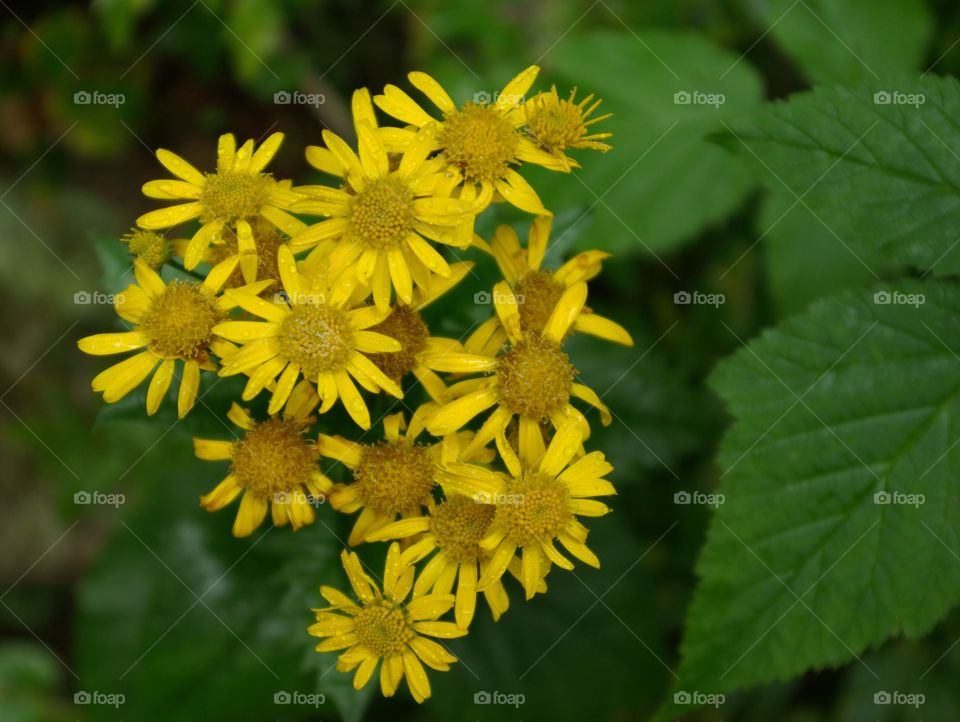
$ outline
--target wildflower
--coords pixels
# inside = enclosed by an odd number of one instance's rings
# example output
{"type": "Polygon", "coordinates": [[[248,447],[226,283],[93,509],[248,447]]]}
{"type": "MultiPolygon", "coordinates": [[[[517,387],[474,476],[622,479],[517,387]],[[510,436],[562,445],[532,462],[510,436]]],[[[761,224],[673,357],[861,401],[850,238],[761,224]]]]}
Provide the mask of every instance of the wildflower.
{"type": "Polygon", "coordinates": [[[157,270],[166,263],[170,255],[170,245],[164,236],[156,232],[139,228],[133,228],[121,237],[121,241],[126,244],[131,255],[136,259],[140,259],[152,269],[157,270]]]}
{"type": "Polygon", "coordinates": [[[550,91],[538,93],[525,103],[525,113],[527,132],[540,148],[554,156],[567,167],[579,167],[579,163],[565,154],[565,150],[587,148],[607,152],[612,147],[603,141],[613,136],[610,132],[591,133],[591,126],[610,117],[610,113],[590,118],[602,102],[591,94],[579,101],[575,102],[576,88],[572,90],[568,98],[560,98],[554,85],[550,91]]]}

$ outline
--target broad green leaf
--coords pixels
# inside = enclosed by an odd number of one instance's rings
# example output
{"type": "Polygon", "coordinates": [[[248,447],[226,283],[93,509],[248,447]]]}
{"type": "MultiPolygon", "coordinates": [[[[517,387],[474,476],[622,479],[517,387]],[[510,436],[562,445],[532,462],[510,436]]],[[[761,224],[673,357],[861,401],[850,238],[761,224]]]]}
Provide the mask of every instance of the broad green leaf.
{"type": "MultiPolygon", "coordinates": [[[[675,691],[725,692],[797,676],[810,669],[862,663],[858,655],[900,633],[914,638],[930,630],[960,598],[960,571],[956,479],[960,469],[960,335],[956,320],[960,311],[960,289],[946,284],[910,282],[899,286],[853,292],[816,303],[809,312],[766,332],[717,368],[712,381],[735,419],[718,456],[725,499],[712,522],[697,567],[700,582],[689,610],[675,691]]],[[[672,705],[662,710],[663,717],[683,711],[672,705]]]]}
{"type": "Polygon", "coordinates": [[[762,0],[755,5],[758,19],[813,83],[839,83],[871,78],[877,79],[916,69],[922,63],[933,29],[933,18],[925,2],[921,0],[762,0]]]}
{"type": "Polygon", "coordinates": [[[580,247],[600,247],[613,252],[664,252],[692,239],[706,227],[724,220],[744,199],[754,185],[746,167],[703,140],[704,135],[723,128],[722,123],[755,106],[763,97],[760,79],[752,68],[729,52],[694,34],[645,29],[636,32],[604,31],[562,38],[544,59],[543,81],[556,84],[563,97],[574,87],[579,87],[578,99],[592,93],[604,100],[597,113],[612,112],[614,116],[590,128],[613,133],[613,150],[605,154],[587,150],[570,152],[584,165],[572,178],[563,173],[525,171],[550,209],[556,212],[573,209],[588,216],[580,247]]]}
{"type": "Polygon", "coordinates": [[[877,274],[875,258],[881,256],[902,267],[916,267],[942,275],[960,271],[960,251],[956,230],[960,225],[960,158],[954,148],[960,148],[960,131],[955,120],[960,112],[960,86],[954,78],[931,78],[882,84],[873,82],[851,87],[820,88],[771,106],[767,111],[731,125],[732,132],[721,137],[730,148],[756,164],[774,189],[785,190],[793,201],[801,198],[798,208],[809,208],[838,244],[846,246],[877,274]]]}
{"type": "MultiPolygon", "coordinates": [[[[329,508],[318,509],[318,522],[294,534],[289,527],[273,528],[268,521],[248,539],[236,540],[229,533],[236,504],[214,515],[201,509],[196,498],[213,487],[226,471],[225,465],[191,460],[188,436],[175,430],[137,467],[136,491],[131,491],[104,554],[80,586],[76,627],[76,665],[82,691],[125,695],[119,715],[126,719],[153,719],[160,710],[167,720],[228,719],[234,720],[297,719],[319,716],[356,718],[367,698],[345,691],[350,679],[328,671],[334,659],[313,652],[315,640],[305,632],[312,619],[310,608],[323,605],[319,584],[344,585],[338,559],[338,522],[329,508]],[[275,704],[275,694],[286,692],[295,700],[294,693],[328,695],[323,704],[275,704]]],[[[117,719],[117,709],[93,704],[88,709],[91,720],[117,719]]]]}

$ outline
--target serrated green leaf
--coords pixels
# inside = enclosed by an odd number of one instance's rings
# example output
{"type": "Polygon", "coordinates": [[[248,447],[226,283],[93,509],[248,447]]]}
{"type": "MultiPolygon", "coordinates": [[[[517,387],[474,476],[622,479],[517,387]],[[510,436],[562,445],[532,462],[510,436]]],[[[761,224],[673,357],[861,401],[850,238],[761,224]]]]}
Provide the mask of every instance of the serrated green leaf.
{"type": "MultiPolygon", "coordinates": [[[[711,380],[735,418],[718,458],[726,501],[715,514],[697,568],[700,582],[689,610],[676,691],[726,692],[795,676],[807,670],[858,662],[858,654],[901,632],[913,638],[929,630],[960,598],[960,541],[957,530],[960,411],[960,335],[956,322],[960,309],[960,289],[947,284],[913,282],[876,291],[858,291],[816,303],[809,312],[767,332],[719,366],[711,380]]],[[[661,719],[681,711],[673,704],[662,710],[661,719]]]]}
{"type": "Polygon", "coordinates": [[[870,82],[851,88],[820,88],[771,106],[767,111],[733,124],[723,140],[734,151],[754,162],[772,188],[786,192],[820,219],[838,244],[845,245],[877,273],[871,258],[884,257],[902,267],[918,267],[941,275],[960,271],[960,244],[956,243],[956,228],[960,227],[960,160],[953,149],[960,147],[960,132],[956,120],[960,112],[960,87],[956,79],[931,77],[920,80],[885,83],[870,82]]]}

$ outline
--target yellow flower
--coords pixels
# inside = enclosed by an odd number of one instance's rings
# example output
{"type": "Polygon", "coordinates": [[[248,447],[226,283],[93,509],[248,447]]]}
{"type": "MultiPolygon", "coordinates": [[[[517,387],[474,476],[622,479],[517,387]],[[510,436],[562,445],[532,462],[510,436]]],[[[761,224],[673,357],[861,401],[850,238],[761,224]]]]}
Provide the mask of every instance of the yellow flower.
{"type": "Polygon", "coordinates": [[[450,188],[441,163],[427,160],[432,140],[425,134],[414,138],[398,160],[391,160],[377,127],[368,93],[365,89],[354,94],[354,114],[358,139],[358,156],[342,138],[327,130],[322,132],[326,148],[312,146],[307,148],[307,160],[314,168],[343,179],[341,188],[322,186],[300,186],[295,190],[309,197],[294,206],[297,211],[329,216],[292,239],[295,252],[329,240],[338,240],[329,254],[330,274],[342,282],[370,286],[377,306],[385,310],[389,306],[392,287],[401,303],[412,304],[414,286],[428,287],[431,272],[447,278],[451,273],[450,267],[431,242],[466,248],[471,242],[474,204],[449,197],[450,188]]]}
{"type": "MultiPolygon", "coordinates": [[[[551,272],[541,268],[548,246],[552,217],[540,216],[533,221],[529,233],[527,247],[522,249],[516,233],[509,225],[498,226],[489,248],[518,302],[521,328],[526,333],[541,333],[564,292],[576,284],[588,281],[600,273],[602,261],[610,255],[598,250],[587,251],[574,256],[555,271],[551,272]]],[[[589,307],[584,306],[569,329],[569,333],[578,331],[629,346],[633,345],[633,339],[622,326],[593,312],[589,307]]],[[[492,353],[504,343],[506,336],[497,318],[493,317],[479,326],[465,345],[468,350],[480,353],[492,353]]]]}
{"type": "Polygon", "coordinates": [[[556,540],[574,557],[594,567],[600,567],[599,559],[586,545],[587,530],[576,516],[603,516],[611,510],[604,503],[588,497],[615,495],[615,489],[603,476],[613,470],[600,451],[591,452],[569,464],[582,447],[582,432],[575,420],[570,420],[558,429],[545,452],[536,458],[521,452],[521,458],[507,461],[509,475],[471,464],[448,464],[442,476],[442,483],[448,492],[466,494],[476,501],[493,504],[494,514],[489,531],[479,544],[484,549],[492,551],[492,558],[477,582],[477,589],[486,590],[499,580],[519,549],[521,553],[522,581],[528,600],[540,590],[543,578],[553,563],[568,571],[574,565],[553,545],[556,540]]]}
{"type": "Polygon", "coordinates": [[[383,320],[386,314],[371,306],[355,306],[348,296],[338,295],[321,282],[322,274],[302,275],[289,247],[283,245],[278,251],[278,269],[286,297],[273,303],[243,290],[229,290],[224,294],[238,306],[264,320],[260,321],[226,321],[217,325],[214,332],[243,346],[226,360],[220,375],[246,374],[250,377],[241,398],[250,400],[276,379],[267,413],[274,414],[281,410],[300,376],[315,383],[322,403],[320,414],[325,413],[340,399],[355,422],[364,429],[370,428],[369,411],[353,380],[372,393],[383,390],[398,398],[403,397],[400,387],[371,362],[365,354],[399,351],[398,341],[367,329],[383,320]]]}
{"type": "MultiPolygon", "coordinates": [[[[435,119],[398,86],[386,85],[383,94],[375,97],[374,101],[383,111],[414,128],[427,131],[435,138],[433,148],[440,151],[440,155],[449,169],[462,174],[463,180],[459,198],[478,202],[479,210],[483,210],[491,201],[495,192],[508,202],[520,209],[538,215],[549,215],[535,190],[512,166],[526,162],[561,171],[570,170],[551,154],[541,149],[522,132],[525,121],[523,97],[539,74],[539,66],[530,66],[509,82],[491,103],[478,95],[458,108],[447,93],[433,77],[421,72],[412,72],[407,77],[442,113],[442,120],[435,119]]],[[[413,132],[408,130],[406,143],[412,143],[413,132]]],[[[403,138],[402,133],[390,133],[390,138],[403,138]]]]}
{"type": "Polygon", "coordinates": [[[454,605],[453,595],[414,593],[407,602],[414,580],[414,567],[403,564],[398,544],[393,543],[388,550],[383,579],[383,593],[364,571],[356,553],[343,551],[340,557],[358,602],[332,587],[322,586],[320,592],[331,606],[314,610],[317,621],[307,629],[312,636],[327,638],[315,647],[319,653],[346,649],[338,656],[337,670],[343,672],[356,671],[353,681],[354,688],[359,690],[367,684],[381,661],[380,684],[383,695],[392,698],[404,677],[415,700],[420,703],[432,695],[424,664],[437,671],[448,671],[450,664],[458,660],[441,645],[427,637],[452,638],[464,636],[467,632],[451,622],[436,621],[454,605]]]}
{"type": "MultiPolygon", "coordinates": [[[[405,562],[416,563],[437,551],[422,570],[415,585],[415,592],[450,594],[456,582],[455,621],[463,630],[469,627],[475,613],[478,577],[489,567],[491,553],[480,546],[480,541],[487,536],[495,515],[495,506],[481,503],[463,495],[453,495],[438,504],[431,499],[428,504],[428,515],[394,521],[367,535],[367,541],[415,538],[414,543],[404,551],[402,557],[405,562]]],[[[483,591],[495,622],[509,608],[509,597],[498,578],[483,591]]],[[[515,559],[514,570],[519,575],[519,561],[515,559]]]]}
{"type": "Polygon", "coordinates": [[[387,376],[399,384],[405,375],[411,372],[435,402],[446,401],[446,386],[426,360],[430,355],[463,348],[460,344],[450,339],[431,336],[428,328],[420,313],[426,307],[457,284],[471,269],[474,263],[462,262],[451,265],[451,274],[450,278],[433,277],[428,288],[415,288],[412,305],[396,304],[391,307],[390,314],[380,323],[369,329],[395,339],[401,344],[401,350],[394,353],[374,354],[369,357],[387,376]]]}
{"type": "Polygon", "coordinates": [[[263,170],[278,151],[284,135],[278,132],[271,135],[254,151],[254,140],[248,140],[238,149],[233,135],[228,133],[219,137],[217,167],[215,173],[202,173],[176,154],[164,149],[157,150],[157,159],[177,178],[150,181],[143,185],[143,193],[149,197],[162,200],[182,200],[188,202],[145,213],[136,221],[140,227],[152,230],[167,228],[199,218],[201,226],[185,249],[184,264],[188,270],[195,268],[203,258],[204,252],[211,243],[219,242],[221,233],[226,226],[236,233],[241,253],[241,269],[246,280],[250,282],[256,281],[256,248],[250,222],[260,216],[291,236],[303,230],[306,225],[286,212],[300,196],[290,190],[289,184],[278,182],[263,170]]]}
{"type": "Polygon", "coordinates": [[[119,317],[135,325],[133,329],[125,332],[99,334],[80,339],[77,346],[84,352],[93,355],[108,355],[143,349],[141,352],[101,372],[92,381],[92,390],[103,393],[104,402],[115,403],[135,388],[156,368],[147,392],[146,405],[148,416],[156,412],[174,377],[176,360],[183,361],[178,397],[178,414],[182,419],[194,405],[199,384],[201,368],[211,370],[216,368],[211,359],[211,353],[221,357],[230,353],[230,346],[217,338],[214,327],[225,318],[232,305],[229,299],[216,296],[236,266],[237,260],[227,261],[213,268],[202,283],[176,280],[166,284],[143,260],[137,259],[134,264],[136,282],[116,296],[115,307],[119,317]]]}
{"type": "Polygon", "coordinates": [[[567,167],[579,167],[579,163],[565,154],[564,150],[587,148],[607,152],[612,147],[602,141],[613,136],[611,132],[591,133],[590,126],[611,117],[610,113],[590,118],[602,102],[591,94],[579,102],[575,102],[576,88],[572,90],[568,98],[563,99],[558,96],[556,87],[552,86],[550,91],[537,94],[526,102],[525,107],[527,131],[537,145],[555,157],[567,167]]]}
{"type": "MultiPolygon", "coordinates": [[[[349,545],[356,545],[366,541],[368,535],[395,520],[397,516],[407,517],[419,516],[430,499],[436,483],[435,475],[442,455],[442,443],[428,446],[417,444],[416,439],[424,429],[420,414],[414,414],[405,432],[404,414],[400,412],[383,418],[384,441],[374,444],[361,444],[341,437],[322,434],[317,438],[320,455],[338,460],[353,472],[354,483],[336,485],[329,495],[331,507],[346,514],[361,511],[348,538],[349,545]]],[[[447,441],[447,455],[451,460],[457,457],[456,436],[447,441]]]]}
{"type": "Polygon", "coordinates": [[[157,270],[166,263],[170,255],[170,245],[164,236],[156,232],[139,228],[133,228],[120,239],[126,244],[131,255],[135,258],[143,260],[150,268],[157,270]]]}
{"type": "Polygon", "coordinates": [[[500,282],[494,289],[494,302],[497,314],[509,340],[509,347],[498,356],[475,353],[450,352],[431,356],[426,361],[435,369],[452,373],[487,372],[488,376],[460,381],[449,388],[448,392],[453,399],[427,418],[426,426],[430,433],[441,436],[455,432],[480,413],[493,406],[497,407],[488,417],[465,450],[466,454],[494,439],[504,461],[512,454],[505,433],[512,418],[519,415],[519,446],[522,454],[535,459],[545,451],[540,422],[550,421],[555,428],[560,428],[569,419],[577,420],[585,439],[589,433],[589,426],[582,414],[571,405],[571,398],[576,397],[597,408],[605,425],[611,421],[608,409],[592,389],[575,381],[576,371],[560,344],[585,303],[587,290],[584,282],[575,283],[563,292],[541,334],[526,332],[522,328],[517,301],[506,282],[500,282]]]}
{"type": "Polygon", "coordinates": [[[227,417],[245,432],[241,439],[232,441],[193,438],[194,450],[198,458],[211,461],[227,460],[231,461],[229,473],[213,490],[199,500],[207,511],[217,511],[233,501],[238,495],[243,494],[233,527],[234,537],[246,537],[259,526],[270,507],[274,524],[280,526],[290,523],[294,531],[313,522],[315,518],[314,505],[332,486],[332,482],[319,471],[317,464],[319,455],[315,444],[308,442],[302,435],[312,419],[300,414],[280,418],[276,416],[257,424],[243,408],[233,403],[227,417]]]}

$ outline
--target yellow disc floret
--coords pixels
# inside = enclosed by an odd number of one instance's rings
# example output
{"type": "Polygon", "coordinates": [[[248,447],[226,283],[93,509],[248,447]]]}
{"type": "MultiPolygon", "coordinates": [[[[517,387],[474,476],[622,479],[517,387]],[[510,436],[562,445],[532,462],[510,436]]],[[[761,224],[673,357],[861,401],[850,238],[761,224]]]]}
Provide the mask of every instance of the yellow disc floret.
{"type": "Polygon", "coordinates": [[[354,473],[357,484],[356,489],[358,496],[375,512],[389,516],[413,511],[426,502],[435,484],[434,465],[426,447],[401,443],[385,442],[363,447],[360,456],[360,461],[354,473]]]}
{"type": "Polygon", "coordinates": [[[496,369],[502,402],[510,412],[538,420],[549,418],[568,403],[575,371],[568,357],[556,343],[538,336],[532,336],[518,344],[500,358],[496,369]]]}
{"type": "Polygon", "coordinates": [[[531,546],[554,538],[568,526],[573,516],[569,507],[570,496],[566,486],[549,475],[531,471],[518,478],[513,479],[507,486],[507,493],[496,504],[495,522],[505,533],[510,542],[519,546],[531,546]]]}
{"type": "Polygon", "coordinates": [[[443,150],[443,154],[450,163],[460,168],[468,180],[493,182],[503,177],[510,163],[514,162],[520,136],[495,105],[468,102],[459,110],[446,117],[438,138],[443,150]]]}
{"type": "Polygon", "coordinates": [[[226,317],[213,296],[205,292],[199,284],[182,281],[174,281],[166,285],[162,293],[152,299],[150,307],[144,314],[140,323],[141,330],[150,337],[150,347],[156,354],[168,359],[194,360],[205,354],[208,346],[214,340],[213,327],[226,317]]]}
{"type": "Polygon", "coordinates": [[[310,483],[316,471],[317,451],[302,437],[303,424],[278,418],[272,418],[267,421],[258,424],[233,446],[231,473],[248,492],[266,500],[272,500],[277,494],[293,492],[310,483]]]}
{"type": "Polygon", "coordinates": [[[531,270],[522,277],[515,286],[514,293],[518,303],[521,325],[522,329],[527,332],[540,333],[545,326],[562,295],[565,289],[565,285],[553,279],[550,273],[537,270],[531,270]]]}
{"type": "MultiPolygon", "coordinates": [[[[258,217],[251,224],[253,236],[257,251],[257,280],[279,280],[278,259],[278,251],[285,239],[274,226],[258,217]]],[[[222,235],[223,242],[210,246],[210,264],[215,265],[240,252],[236,234],[230,228],[224,228],[222,235]]],[[[224,284],[225,288],[237,288],[246,284],[241,270],[238,266],[224,284]]],[[[270,287],[263,292],[271,295],[276,292],[275,287],[270,287]]]]}
{"type": "Polygon", "coordinates": [[[293,305],[291,312],[282,322],[277,336],[282,355],[288,360],[299,365],[304,376],[314,380],[322,373],[330,373],[343,370],[354,348],[354,335],[347,316],[342,310],[319,303],[302,303],[293,305]]]}
{"type": "Polygon", "coordinates": [[[390,353],[371,354],[369,358],[390,378],[397,381],[413,369],[417,362],[417,356],[426,346],[430,331],[418,311],[408,306],[401,305],[395,307],[386,319],[369,330],[383,334],[396,340],[401,344],[401,351],[390,353]]]}
{"type": "Polygon", "coordinates": [[[493,505],[477,503],[467,496],[451,496],[437,506],[431,514],[430,527],[437,541],[437,545],[455,562],[467,562],[478,559],[481,551],[479,543],[486,535],[495,513],[493,505]]]}
{"type": "Polygon", "coordinates": [[[415,635],[409,624],[403,611],[396,605],[381,599],[371,603],[358,611],[354,619],[354,629],[358,644],[380,657],[389,657],[401,654],[405,651],[406,645],[415,635]]]}
{"type": "Polygon", "coordinates": [[[274,181],[269,174],[225,170],[211,174],[207,174],[203,189],[199,199],[205,210],[201,216],[201,220],[218,218],[230,222],[256,216],[268,199],[269,193],[274,181]]]}
{"type": "Polygon", "coordinates": [[[356,238],[370,247],[383,250],[399,247],[407,235],[412,229],[415,216],[413,206],[414,195],[410,188],[399,178],[389,176],[372,181],[351,199],[348,214],[349,223],[356,238]]]}
{"type": "Polygon", "coordinates": [[[134,257],[139,259],[155,270],[159,268],[168,260],[170,253],[170,247],[165,237],[157,232],[138,228],[134,228],[121,238],[127,244],[129,251],[134,257]]]}

